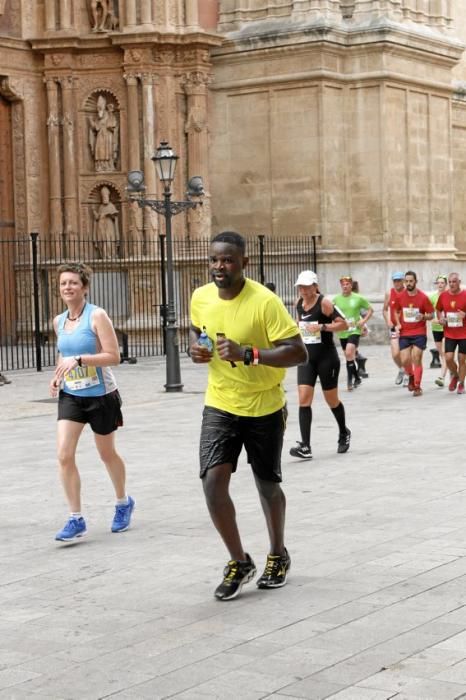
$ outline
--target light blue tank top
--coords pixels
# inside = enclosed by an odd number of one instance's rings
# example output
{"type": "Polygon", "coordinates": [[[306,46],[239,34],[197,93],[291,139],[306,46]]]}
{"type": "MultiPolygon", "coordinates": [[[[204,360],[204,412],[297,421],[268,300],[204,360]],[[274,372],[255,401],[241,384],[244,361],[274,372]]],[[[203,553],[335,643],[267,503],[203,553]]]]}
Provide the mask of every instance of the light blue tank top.
{"type": "MultiPolygon", "coordinates": [[[[90,303],[86,303],[79,322],[72,331],[65,330],[64,326],[68,315],[68,310],[58,317],[57,332],[57,344],[58,350],[63,357],[97,354],[97,337],[92,328],[92,314],[98,307],[90,303]]],[[[113,373],[109,367],[96,367],[90,366],[78,367],[65,376],[63,391],[72,395],[84,397],[101,396],[114,391],[117,387],[113,373]]]]}

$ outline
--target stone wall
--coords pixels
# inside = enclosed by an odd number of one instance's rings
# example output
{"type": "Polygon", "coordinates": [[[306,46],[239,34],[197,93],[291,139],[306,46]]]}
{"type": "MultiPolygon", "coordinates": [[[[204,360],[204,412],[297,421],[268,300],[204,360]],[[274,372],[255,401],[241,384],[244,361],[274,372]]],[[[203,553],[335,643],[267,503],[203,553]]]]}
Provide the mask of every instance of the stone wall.
{"type": "Polygon", "coordinates": [[[214,51],[214,80],[212,84],[211,137],[210,159],[214,229],[230,226],[253,233],[270,232],[279,235],[309,232],[320,235],[319,265],[328,288],[334,289],[340,272],[350,272],[359,277],[370,267],[371,273],[363,290],[375,294],[388,285],[391,269],[413,267],[419,271],[422,285],[428,287],[439,268],[447,268],[466,257],[465,225],[466,207],[460,194],[464,164],[462,151],[464,104],[457,105],[452,82],[460,69],[464,46],[456,32],[450,1],[387,0],[383,3],[367,0],[340,0],[268,2],[223,0],[220,4],[220,28],[227,33],[224,45],[214,51]]]}

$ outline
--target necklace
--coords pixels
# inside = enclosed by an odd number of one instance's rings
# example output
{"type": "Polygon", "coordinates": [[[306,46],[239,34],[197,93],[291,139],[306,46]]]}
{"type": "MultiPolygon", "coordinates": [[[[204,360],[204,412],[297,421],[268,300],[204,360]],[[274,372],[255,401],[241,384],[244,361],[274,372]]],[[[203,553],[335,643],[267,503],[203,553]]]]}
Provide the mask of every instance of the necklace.
{"type": "Polygon", "coordinates": [[[75,317],[70,317],[69,312],[68,310],[68,313],[67,320],[71,321],[75,321],[79,319],[82,315],[86,305],[86,302],[85,302],[79,314],[75,317]]]}

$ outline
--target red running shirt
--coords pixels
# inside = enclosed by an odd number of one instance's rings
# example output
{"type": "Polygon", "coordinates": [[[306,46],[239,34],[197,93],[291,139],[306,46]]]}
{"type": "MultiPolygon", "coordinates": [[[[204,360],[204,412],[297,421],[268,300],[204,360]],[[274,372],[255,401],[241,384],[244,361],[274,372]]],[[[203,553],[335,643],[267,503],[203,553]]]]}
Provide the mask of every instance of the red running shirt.
{"type": "Polygon", "coordinates": [[[466,339],[466,326],[465,319],[460,319],[457,314],[458,310],[466,312],[466,290],[462,290],[457,294],[451,294],[448,289],[440,294],[436,305],[436,309],[444,312],[447,322],[444,328],[444,335],[446,338],[459,339],[466,339]]]}
{"type": "Polygon", "coordinates": [[[416,315],[432,313],[434,310],[433,306],[426,294],[419,290],[414,295],[410,295],[407,290],[404,290],[397,295],[395,307],[400,314],[400,326],[401,324],[400,336],[408,336],[427,335],[426,322],[424,319],[420,321],[416,321],[416,315]]]}
{"type": "Polygon", "coordinates": [[[394,325],[396,324],[396,320],[394,316],[394,311],[400,292],[397,292],[393,286],[389,292],[388,306],[389,310],[389,316],[391,324],[394,325]]]}

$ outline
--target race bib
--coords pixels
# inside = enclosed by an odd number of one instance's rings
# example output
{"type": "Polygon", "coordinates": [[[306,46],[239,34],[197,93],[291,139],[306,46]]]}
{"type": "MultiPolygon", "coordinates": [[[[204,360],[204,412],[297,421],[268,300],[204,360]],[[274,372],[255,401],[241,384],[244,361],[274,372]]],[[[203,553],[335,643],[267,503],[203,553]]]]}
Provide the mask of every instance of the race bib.
{"type": "Polygon", "coordinates": [[[66,386],[70,391],[77,391],[98,385],[100,382],[96,367],[88,366],[78,367],[65,374],[64,378],[66,386]]]}
{"type": "Polygon", "coordinates": [[[308,322],[300,321],[299,324],[299,329],[305,344],[316,344],[321,343],[321,333],[319,329],[316,329],[316,325],[308,322]]]}
{"type": "Polygon", "coordinates": [[[345,319],[348,323],[349,327],[348,326],[348,331],[354,331],[358,330],[357,323],[356,319],[354,318],[349,317],[345,319]]]}
{"type": "Polygon", "coordinates": [[[413,323],[417,322],[417,317],[419,314],[419,308],[407,307],[403,309],[403,317],[405,322],[408,323],[413,323]]]}
{"type": "Polygon", "coordinates": [[[447,312],[446,315],[447,323],[448,328],[461,327],[463,326],[463,320],[458,316],[460,315],[456,312],[447,312]]]}

